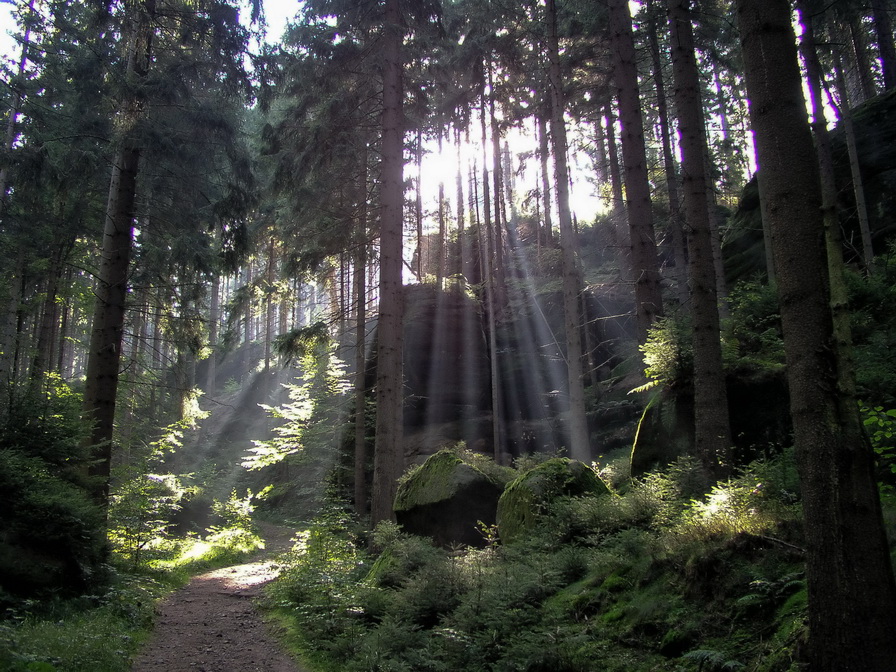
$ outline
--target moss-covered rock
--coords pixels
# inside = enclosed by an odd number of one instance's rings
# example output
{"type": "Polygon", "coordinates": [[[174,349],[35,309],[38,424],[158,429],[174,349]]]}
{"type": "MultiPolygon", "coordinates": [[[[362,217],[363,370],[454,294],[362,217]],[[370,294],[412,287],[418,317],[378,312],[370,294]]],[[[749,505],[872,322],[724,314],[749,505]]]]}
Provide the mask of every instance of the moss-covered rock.
{"type": "Polygon", "coordinates": [[[593,470],[583,463],[565,458],[552,458],[536,466],[518,477],[507,486],[498,503],[497,514],[497,524],[501,540],[507,544],[534,527],[548,504],[559,497],[567,497],[604,494],[609,492],[606,485],[597,477],[593,470]]]}
{"type": "Polygon", "coordinates": [[[432,538],[435,543],[442,546],[458,544],[481,546],[485,542],[478,529],[480,523],[492,526],[495,522],[497,503],[504,485],[496,477],[461,459],[455,451],[443,450],[431,456],[399,485],[394,504],[397,521],[407,532],[432,538]]]}

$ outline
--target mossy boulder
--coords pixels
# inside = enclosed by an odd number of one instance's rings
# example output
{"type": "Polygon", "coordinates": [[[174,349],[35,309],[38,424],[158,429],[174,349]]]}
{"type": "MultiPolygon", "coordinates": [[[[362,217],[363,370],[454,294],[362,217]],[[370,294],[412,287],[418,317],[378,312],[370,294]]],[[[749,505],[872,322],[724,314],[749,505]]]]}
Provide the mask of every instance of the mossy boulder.
{"type": "Polygon", "coordinates": [[[482,546],[485,542],[478,528],[480,522],[489,525],[495,524],[497,504],[504,485],[497,478],[460,458],[455,451],[443,450],[431,456],[399,485],[394,504],[397,521],[406,532],[431,538],[438,546],[463,545],[482,546]]]}
{"type": "Polygon", "coordinates": [[[496,519],[501,540],[506,543],[511,542],[533,528],[550,503],[558,498],[592,495],[596,496],[610,492],[608,488],[596,475],[592,469],[583,463],[565,458],[552,458],[523,473],[508,485],[499,500],[496,519]]]}

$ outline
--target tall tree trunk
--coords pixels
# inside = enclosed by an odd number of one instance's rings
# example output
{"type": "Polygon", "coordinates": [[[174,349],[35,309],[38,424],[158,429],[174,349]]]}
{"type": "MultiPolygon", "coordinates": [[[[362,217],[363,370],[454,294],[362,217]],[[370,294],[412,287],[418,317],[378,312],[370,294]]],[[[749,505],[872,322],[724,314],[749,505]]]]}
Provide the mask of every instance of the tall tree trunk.
{"type": "Polygon", "coordinates": [[[825,245],[821,230],[821,198],[815,151],[809,131],[791,21],[790,3],[783,0],[738,0],[737,9],[746,79],[761,179],[765,184],[778,276],[778,286],[797,461],[800,472],[807,552],[806,567],[809,602],[809,660],[812,672],[890,672],[896,659],[896,641],[891,632],[896,618],[896,591],[874,473],[874,454],[864,434],[855,399],[840,387],[841,363],[834,339],[825,245]]]}
{"type": "Polygon", "coordinates": [[[487,111],[487,102],[484,92],[481,98],[481,114],[480,118],[481,134],[481,145],[483,166],[482,171],[482,202],[483,210],[482,233],[485,237],[486,243],[483,253],[487,258],[487,264],[483,267],[488,269],[488,275],[483,275],[483,280],[487,282],[493,279],[495,254],[493,227],[490,175],[487,158],[487,144],[488,140],[486,115],[487,111]]]}
{"type": "Polygon", "coordinates": [[[359,161],[361,169],[356,185],[355,209],[357,213],[356,240],[353,280],[356,305],[355,316],[355,353],[354,392],[355,396],[353,488],[355,511],[360,517],[366,514],[368,505],[366,419],[366,379],[367,353],[366,348],[367,306],[368,208],[367,202],[368,174],[368,149],[366,142],[359,161]]]}
{"type": "MultiPolygon", "coordinates": [[[[32,22],[35,15],[34,6],[36,0],[29,0],[28,11],[25,22],[25,30],[22,43],[22,49],[17,68],[18,78],[18,86],[22,85],[27,64],[32,22]]],[[[16,126],[20,109],[25,95],[20,91],[15,91],[13,95],[13,101],[8,114],[4,148],[8,152],[12,150],[15,144],[16,134],[16,126]]],[[[0,169],[0,217],[3,213],[6,199],[9,176],[8,166],[5,162],[0,169]]]]}
{"type": "Polygon", "coordinates": [[[824,226],[830,284],[830,295],[834,338],[839,360],[839,387],[845,391],[849,399],[855,398],[855,369],[852,355],[850,315],[848,308],[848,293],[845,281],[841,231],[837,207],[838,188],[836,183],[832,147],[824,111],[823,84],[823,72],[819,61],[815,37],[815,22],[809,10],[807,0],[797,0],[796,6],[803,20],[803,31],[800,46],[806,70],[806,78],[813,118],[812,124],[819,167],[822,205],[821,209],[824,226]]]}
{"type": "Polygon", "coordinates": [[[403,178],[402,75],[401,46],[404,34],[399,0],[386,0],[382,41],[383,69],[383,89],[380,233],[380,295],[377,346],[377,406],[375,458],[372,490],[371,521],[373,525],[383,520],[394,520],[393,504],[398,479],[404,468],[402,413],[403,409],[403,305],[402,282],[403,178]]]}
{"type": "Polygon", "coordinates": [[[267,259],[265,274],[264,327],[264,370],[269,371],[272,357],[273,323],[273,311],[274,307],[273,296],[275,276],[275,247],[273,234],[268,244],[267,259]]]}
{"type": "Polygon", "coordinates": [[[483,92],[480,118],[483,162],[483,220],[480,226],[481,267],[486,301],[491,392],[493,454],[496,462],[501,463],[504,445],[502,385],[499,349],[497,345],[497,317],[498,305],[494,267],[495,263],[495,238],[492,232],[491,204],[489,174],[486,151],[487,135],[486,119],[487,103],[483,92]],[[486,245],[481,244],[484,236],[486,245]]]}
{"type": "MultiPolygon", "coordinates": [[[[143,101],[138,93],[122,104],[122,121],[127,125],[113,161],[100,264],[95,291],[96,297],[84,392],[84,418],[92,424],[88,441],[94,452],[89,474],[97,479],[96,498],[105,505],[108,501],[117,390],[126,305],[129,261],[131,253],[137,186],[137,175],[141,150],[132,130],[143,113],[143,101]]],[[[134,27],[128,59],[127,74],[140,80],[146,77],[151,57],[155,0],[147,0],[132,19],[134,27]]]]}
{"type": "Polygon", "coordinates": [[[603,185],[609,182],[608,157],[604,127],[599,114],[597,119],[594,123],[595,141],[595,156],[594,160],[595,174],[595,180],[598,185],[603,185]]]}
{"type": "Polygon", "coordinates": [[[896,85],[896,45],[894,41],[892,22],[890,18],[887,0],[871,0],[873,21],[881,63],[884,85],[884,89],[888,90],[896,85]]]}
{"type": "Polygon", "coordinates": [[[15,369],[16,353],[18,349],[17,343],[19,338],[18,319],[23,297],[24,258],[22,255],[17,255],[15,265],[12,269],[11,276],[6,287],[6,295],[2,297],[2,303],[0,317],[0,384],[5,385],[11,393],[16,380],[15,369]]]}
{"type": "Polygon", "coordinates": [[[416,242],[417,262],[415,266],[415,271],[418,281],[422,283],[424,279],[424,262],[423,215],[422,182],[423,177],[422,170],[423,149],[422,132],[422,128],[417,128],[415,156],[416,170],[415,217],[416,231],[416,242]]]}
{"type": "Polygon", "coordinates": [[[516,185],[509,143],[505,140],[501,151],[502,163],[502,170],[504,186],[504,199],[505,205],[509,210],[509,215],[505,212],[504,220],[505,224],[505,232],[509,240],[514,240],[518,232],[518,213],[516,205],[516,185]]]}
{"type": "Polygon", "coordinates": [[[622,146],[628,219],[631,238],[631,262],[634,275],[638,342],[646,343],[649,327],[663,311],[658,257],[656,247],[644,137],[631,16],[627,0],[608,0],[611,38],[614,55],[614,76],[623,128],[622,146]]]}
{"type": "Polygon", "coordinates": [[[205,385],[206,393],[210,395],[214,394],[217,386],[217,357],[218,335],[220,315],[220,281],[220,277],[216,275],[211,279],[212,289],[210,300],[209,317],[208,327],[209,331],[208,339],[210,352],[208,360],[205,385]]]}
{"type": "Polygon", "coordinates": [[[674,273],[676,293],[680,307],[686,305],[689,297],[687,281],[687,258],[675,160],[672,148],[669,116],[660,48],[657,33],[657,19],[653,13],[647,24],[647,33],[657,97],[657,110],[666,186],[670,214],[669,225],[672,249],[675,268],[674,273]]]}
{"type": "Polygon", "coordinates": [[[506,289],[504,251],[503,228],[506,222],[503,199],[503,172],[501,162],[500,132],[495,111],[495,94],[493,82],[491,64],[488,68],[488,79],[491,91],[489,98],[489,113],[492,149],[494,213],[494,252],[495,299],[499,309],[503,308],[506,302],[506,289]]]}
{"type": "Polygon", "coordinates": [[[539,150],[541,185],[541,191],[544,215],[543,231],[540,235],[542,244],[546,247],[554,246],[553,235],[553,209],[551,193],[551,179],[549,167],[550,152],[547,125],[547,115],[543,113],[536,114],[538,126],[539,150]]]}
{"type": "Polygon", "coordinates": [[[834,53],[835,65],[834,71],[835,83],[839,100],[839,116],[842,123],[848,151],[850,170],[853,183],[853,189],[862,245],[862,258],[866,273],[871,273],[874,257],[867,203],[856,141],[856,136],[852,116],[851,106],[843,72],[842,61],[836,49],[834,53]]]}
{"type": "Polygon", "coordinates": [[[472,284],[480,284],[487,276],[485,271],[486,245],[483,239],[484,227],[480,209],[478,174],[478,166],[475,158],[471,158],[468,165],[468,181],[469,187],[468,192],[469,204],[471,215],[471,225],[475,230],[475,248],[471,257],[471,269],[473,273],[470,278],[477,278],[472,284]]]}
{"type": "Polygon", "coordinates": [[[693,30],[690,17],[690,0],[669,0],[668,4],[675,97],[681,141],[683,194],[688,226],[689,273],[694,369],[695,450],[707,475],[714,478],[725,476],[731,469],[731,436],[726,386],[722,359],[716,276],[713,257],[705,165],[706,140],[698,70],[694,48],[693,30]]]}
{"type": "MultiPolygon", "coordinates": [[[[355,370],[354,390],[355,394],[354,441],[354,495],[355,511],[362,517],[367,511],[367,484],[366,411],[366,283],[366,204],[362,201],[360,206],[364,212],[360,218],[359,232],[361,240],[357,248],[354,270],[354,280],[356,301],[355,370]]],[[[366,191],[366,183],[362,188],[366,191]]]]}
{"type": "MultiPolygon", "coordinates": [[[[436,255],[436,281],[437,287],[442,290],[445,272],[445,251],[447,235],[445,186],[444,179],[440,178],[438,185],[438,237],[436,255]]],[[[438,138],[439,156],[442,157],[443,144],[443,132],[440,130],[438,138]]]]}
{"type": "MultiPolygon", "coordinates": [[[[710,177],[712,170],[712,162],[708,146],[704,143],[704,170],[707,208],[716,287],[717,306],[721,320],[727,319],[730,314],[727,301],[728,297],[727,285],[725,277],[721,235],[722,218],[717,207],[715,186],[710,177]]],[[[704,132],[706,127],[704,118],[704,132]]]]}
{"type": "MultiPolygon", "coordinates": [[[[75,312],[75,307],[70,305],[70,301],[64,301],[62,307],[57,343],[56,356],[57,360],[55,366],[56,370],[63,379],[68,378],[70,374],[68,364],[70,357],[71,348],[69,343],[70,331],[70,325],[75,324],[77,318],[75,312]]],[[[64,286],[72,286],[72,272],[70,267],[64,272],[63,282],[64,286]]]]}
{"type": "Polygon", "coordinates": [[[553,141],[555,184],[557,198],[562,264],[567,366],[569,394],[569,455],[574,459],[589,463],[591,455],[585,409],[580,309],[579,295],[582,290],[577,257],[577,239],[572,223],[569,200],[569,173],[566,159],[567,151],[566,129],[564,120],[565,108],[560,65],[556,7],[556,0],[546,0],[548,27],[547,52],[549,63],[551,114],[551,137],[553,141]]]}
{"type": "Polygon", "coordinates": [[[470,252],[465,233],[465,216],[466,206],[463,185],[463,170],[461,132],[459,124],[455,129],[456,157],[457,162],[456,169],[456,200],[457,206],[456,217],[458,234],[457,238],[458,242],[457,253],[459,259],[455,270],[451,269],[451,273],[460,273],[463,278],[470,278],[469,271],[470,252]]]}
{"type": "Polygon", "coordinates": [[[625,221],[625,207],[622,177],[615,127],[616,116],[613,111],[612,103],[609,98],[605,103],[606,135],[611,185],[612,201],[611,216],[613,224],[611,243],[619,247],[620,275],[626,276],[625,268],[630,275],[631,268],[631,254],[630,232],[625,221]]]}
{"type": "Polygon", "coordinates": [[[59,311],[58,296],[61,278],[63,271],[63,262],[69,248],[69,244],[61,244],[53,250],[46,281],[45,299],[39,323],[38,336],[34,353],[31,364],[30,377],[32,384],[38,385],[48,371],[53,359],[54,334],[59,322],[59,311]]]}
{"type": "Polygon", "coordinates": [[[849,8],[847,18],[850,39],[854,55],[857,74],[861,90],[861,98],[858,102],[864,102],[876,94],[872,69],[868,52],[867,35],[862,23],[863,15],[853,8],[849,8]]]}
{"type": "Polygon", "coordinates": [[[247,377],[252,367],[251,364],[253,311],[251,294],[252,274],[252,262],[250,258],[246,263],[245,272],[245,286],[247,291],[246,304],[244,309],[243,341],[243,349],[242,376],[247,377]]]}

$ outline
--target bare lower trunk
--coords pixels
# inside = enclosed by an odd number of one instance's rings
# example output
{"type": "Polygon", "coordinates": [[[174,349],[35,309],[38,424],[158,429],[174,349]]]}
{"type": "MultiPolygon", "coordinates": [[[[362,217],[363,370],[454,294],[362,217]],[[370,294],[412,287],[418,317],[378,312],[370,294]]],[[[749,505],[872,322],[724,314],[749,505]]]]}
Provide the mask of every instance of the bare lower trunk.
{"type": "Polygon", "coordinates": [[[94,458],[89,473],[98,478],[97,495],[101,502],[107,501],[112,458],[112,446],[122,342],[125,320],[128,273],[132,240],[137,170],[140,153],[137,149],[124,147],[118,153],[113,168],[103,241],[101,262],[97,281],[93,326],[89,350],[84,393],[84,416],[92,425],[89,442],[94,448],[94,458]]]}
{"type": "Polygon", "coordinates": [[[401,45],[403,38],[399,0],[386,0],[384,33],[382,39],[384,63],[383,88],[380,237],[380,296],[377,345],[377,409],[375,458],[371,510],[371,521],[373,525],[383,520],[394,520],[393,504],[398,478],[404,469],[402,414],[403,408],[403,306],[402,283],[403,174],[402,78],[401,45]]]}
{"type": "Polygon", "coordinates": [[[208,359],[205,387],[207,394],[214,394],[217,384],[217,355],[216,351],[218,344],[218,322],[220,318],[220,278],[216,276],[212,280],[212,291],[210,299],[209,320],[209,345],[210,353],[208,359]]]}
{"type": "Polygon", "coordinates": [[[611,218],[613,223],[611,244],[617,245],[621,275],[631,272],[630,249],[630,234],[625,217],[625,207],[620,163],[615,130],[615,117],[611,103],[608,99],[605,106],[606,118],[606,136],[612,197],[611,218]]]}
{"type": "Polygon", "coordinates": [[[541,191],[543,206],[543,232],[540,239],[545,248],[553,246],[553,226],[551,185],[549,167],[550,150],[546,116],[540,113],[537,117],[538,122],[539,154],[541,169],[541,191]]]}
{"type": "Polygon", "coordinates": [[[783,0],[738,0],[738,15],[747,86],[761,179],[765,184],[774,251],[778,264],[778,286],[796,452],[801,481],[806,543],[806,569],[809,603],[809,661],[812,672],[891,672],[896,658],[896,641],[891,634],[896,618],[896,591],[874,473],[874,454],[864,435],[855,400],[841,384],[843,365],[831,315],[827,256],[822,231],[822,203],[815,151],[808,127],[792,28],[790,3],[783,0]]]}
{"type": "MultiPolygon", "coordinates": [[[[121,107],[122,123],[128,125],[113,163],[103,236],[101,257],[95,292],[96,298],[86,373],[83,405],[85,420],[92,425],[88,441],[94,452],[89,474],[96,478],[95,495],[102,505],[108,504],[117,391],[125,317],[129,266],[132,244],[140,150],[130,132],[143,113],[143,100],[136,94],[121,107]]],[[[134,27],[126,74],[144,79],[149,67],[154,26],[152,20],[155,10],[155,0],[148,0],[132,18],[134,27]]]]}
{"type": "Polygon", "coordinates": [[[663,313],[658,256],[656,247],[640,98],[630,10],[627,0],[608,0],[611,37],[614,55],[614,75],[623,129],[622,148],[625,177],[626,201],[631,239],[631,261],[635,282],[635,307],[639,343],[646,343],[649,326],[663,313]]]}
{"type": "Polygon", "coordinates": [[[562,259],[563,287],[569,397],[569,455],[574,459],[590,463],[590,449],[584,398],[580,306],[581,281],[577,261],[577,240],[571,218],[569,199],[569,177],[566,159],[567,149],[564,117],[565,107],[563,96],[557,30],[557,21],[555,0],[546,0],[549,24],[548,49],[551,101],[551,137],[553,141],[553,149],[562,259]]]}
{"type": "Polygon", "coordinates": [[[867,203],[858,152],[850,102],[840,58],[835,51],[835,79],[838,96],[840,100],[840,118],[846,139],[856,207],[856,215],[858,219],[862,246],[862,254],[863,264],[867,273],[871,272],[874,258],[867,203]]]}
{"type": "Polygon", "coordinates": [[[731,438],[726,387],[722,359],[717,289],[705,168],[706,139],[703,112],[688,0],[668,0],[676,104],[681,140],[683,193],[689,231],[688,235],[690,302],[692,320],[694,363],[695,449],[707,475],[713,478],[725,476],[731,469],[731,438]]]}
{"type": "MultiPolygon", "coordinates": [[[[14,148],[16,137],[16,126],[20,109],[24,98],[23,94],[17,91],[13,95],[13,102],[8,114],[7,124],[4,148],[7,152],[14,148]]],[[[25,31],[22,43],[22,49],[18,65],[18,77],[20,84],[23,79],[28,60],[28,52],[31,33],[31,24],[34,14],[34,8],[35,0],[29,0],[25,31]]],[[[0,169],[0,217],[3,214],[5,203],[9,178],[8,166],[4,163],[0,169]]]]}
{"type": "Polygon", "coordinates": [[[366,340],[367,318],[367,256],[368,234],[367,202],[368,160],[366,144],[361,159],[361,173],[357,186],[357,195],[355,207],[359,209],[356,235],[358,240],[354,263],[353,283],[356,304],[355,317],[355,370],[354,391],[355,395],[354,440],[354,496],[355,510],[360,517],[366,514],[368,503],[367,470],[366,404],[366,367],[367,361],[366,340]]]}
{"type": "Polygon", "coordinates": [[[892,23],[887,0],[871,0],[874,27],[880,58],[884,85],[884,89],[888,90],[896,85],[896,45],[894,41],[892,23]]]}
{"type": "Polygon", "coordinates": [[[666,188],[669,206],[669,227],[674,263],[675,292],[680,306],[686,305],[689,297],[687,278],[687,259],[678,181],[675,160],[672,148],[669,116],[657,29],[656,20],[652,19],[648,24],[648,35],[657,100],[657,111],[660,133],[666,188]]]}
{"type": "Polygon", "coordinates": [[[354,389],[355,393],[354,444],[354,494],[355,510],[361,517],[367,512],[367,477],[366,464],[367,460],[366,437],[366,291],[366,243],[360,243],[355,261],[354,278],[356,300],[355,371],[354,389]]]}

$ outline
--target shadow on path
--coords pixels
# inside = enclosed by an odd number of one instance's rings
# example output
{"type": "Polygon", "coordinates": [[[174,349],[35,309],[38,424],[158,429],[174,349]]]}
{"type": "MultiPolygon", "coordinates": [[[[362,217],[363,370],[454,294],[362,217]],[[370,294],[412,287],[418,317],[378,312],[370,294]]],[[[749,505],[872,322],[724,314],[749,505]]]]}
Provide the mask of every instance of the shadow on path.
{"type": "MultiPolygon", "coordinates": [[[[260,594],[262,586],[277,576],[278,568],[271,561],[257,561],[213,571],[193,578],[189,584],[166,598],[157,608],[158,613],[154,632],[149,642],[134,660],[131,672],[307,672],[286,655],[255,607],[253,599],[260,594]]],[[[268,525],[261,525],[267,545],[263,555],[269,557],[288,548],[292,532],[268,525]]]]}

